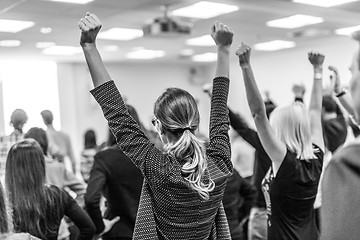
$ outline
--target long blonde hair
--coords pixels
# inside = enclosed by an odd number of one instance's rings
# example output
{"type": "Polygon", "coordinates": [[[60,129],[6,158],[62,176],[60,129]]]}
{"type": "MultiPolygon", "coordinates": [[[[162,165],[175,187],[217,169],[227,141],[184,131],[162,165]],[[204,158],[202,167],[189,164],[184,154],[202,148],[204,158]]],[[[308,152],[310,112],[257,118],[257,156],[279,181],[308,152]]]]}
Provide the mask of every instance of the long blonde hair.
{"type": "Polygon", "coordinates": [[[198,109],[195,99],[186,91],[176,88],[169,88],[159,97],[155,103],[154,110],[154,114],[161,123],[162,131],[172,135],[177,141],[167,143],[164,148],[165,152],[179,160],[182,164],[182,172],[184,179],[188,181],[191,188],[198,192],[201,198],[205,200],[209,199],[209,193],[214,189],[215,185],[209,175],[209,181],[204,182],[203,176],[204,178],[207,167],[207,160],[204,142],[197,138],[194,133],[198,128],[200,120],[198,109]]]}
{"type": "Polygon", "coordinates": [[[287,148],[292,152],[296,154],[299,159],[303,160],[307,160],[311,159],[316,158],[314,154],[311,138],[311,133],[309,119],[308,115],[307,110],[304,104],[300,102],[295,102],[287,106],[278,107],[274,110],[270,116],[270,124],[275,132],[276,136],[283,142],[285,143],[287,148]]]}

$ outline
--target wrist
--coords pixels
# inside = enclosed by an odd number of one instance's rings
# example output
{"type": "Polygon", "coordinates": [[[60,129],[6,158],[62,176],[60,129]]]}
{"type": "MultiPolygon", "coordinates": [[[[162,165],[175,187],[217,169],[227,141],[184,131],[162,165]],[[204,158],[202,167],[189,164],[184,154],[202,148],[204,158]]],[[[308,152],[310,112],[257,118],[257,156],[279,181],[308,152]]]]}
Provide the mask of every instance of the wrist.
{"type": "Polygon", "coordinates": [[[244,70],[250,69],[251,67],[250,63],[242,63],[244,64],[240,64],[240,67],[244,70]]]}
{"type": "Polygon", "coordinates": [[[220,52],[229,53],[230,51],[230,46],[225,46],[219,45],[217,46],[218,52],[220,52]]]}
{"type": "Polygon", "coordinates": [[[322,73],[323,72],[323,68],[322,65],[314,65],[314,73],[322,73]]]}
{"type": "Polygon", "coordinates": [[[80,42],[81,47],[86,50],[87,49],[91,50],[89,49],[95,49],[96,47],[95,41],[94,43],[88,43],[80,42]]]}

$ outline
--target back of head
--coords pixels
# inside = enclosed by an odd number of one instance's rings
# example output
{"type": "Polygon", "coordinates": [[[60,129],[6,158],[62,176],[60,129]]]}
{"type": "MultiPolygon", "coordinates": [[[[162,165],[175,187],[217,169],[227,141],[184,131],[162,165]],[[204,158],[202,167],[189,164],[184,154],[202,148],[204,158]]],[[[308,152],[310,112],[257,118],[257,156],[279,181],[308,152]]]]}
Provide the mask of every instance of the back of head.
{"type": "Polygon", "coordinates": [[[94,131],[92,130],[88,130],[85,132],[84,139],[84,148],[87,149],[96,148],[97,146],[96,135],[94,131]]]}
{"type": "Polygon", "coordinates": [[[323,109],[325,112],[326,113],[336,113],[337,111],[337,104],[334,99],[330,96],[326,95],[327,96],[323,96],[322,105],[323,109]]]}
{"type": "Polygon", "coordinates": [[[270,123],[275,132],[277,138],[284,142],[289,150],[297,155],[298,158],[307,160],[311,159],[315,157],[313,151],[311,139],[310,125],[306,107],[303,103],[299,102],[295,102],[287,106],[278,107],[273,111],[270,117],[270,123]]]}
{"type": "Polygon", "coordinates": [[[27,122],[28,118],[26,112],[22,109],[17,109],[15,110],[14,110],[11,116],[11,118],[10,122],[16,130],[17,129],[22,130],[23,125],[27,122]]]}
{"type": "Polygon", "coordinates": [[[154,114],[161,124],[161,132],[168,136],[172,141],[166,144],[165,150],[168,154],[173,156],[183,164],[182,171],[185,179],[189,181],[191,187],[200,194],[203,199],[208,199],[209,195],[209,192],[213,190],[214,184],[212,180],[207,184],[202,183],[201,180],[207,167],[207,163],[204,144],[196,137],[194,133],[199,127],[200,118],[196,101],[189,92],[176,88],[169,88],[159,97],[155,103],[154,110],[154,114]]]}
{"type": "MultiPolygon", "coordinates": [[[[47,224],[45,219],[49,210],[49,198],[46,192],[45,180],[46,182],[44,156],[40,145],[33,139],[28,138],[15,144],[11,147],[7,158],[5,180],[9,202],[12,207],[13,212],[14,230],[16,232],[27,232],[38,237],[44,238],[42,228],[45,222],[47,224]]],[[[56,213],[56,209],[61,207],[61,205],[53,208],[51,215],[56,213]]]]}
{"type": "Polygon", "coordinates": [[[45,125],[51,125],[53,122],[53,115],[51,111],[49,110],[44,110],[40,113],[43,119],[43,121],[45,125]]]}
{"type": "Polygon", "coordinates": [[[30,129],[29,130],[24,136],[24,138],[30,138],[36,140],[39,144],[42,150],[44,155],[47,155],[48,147],[48,139],[46,133],[43,129],[35,127],[34,127],[30,129]]]}

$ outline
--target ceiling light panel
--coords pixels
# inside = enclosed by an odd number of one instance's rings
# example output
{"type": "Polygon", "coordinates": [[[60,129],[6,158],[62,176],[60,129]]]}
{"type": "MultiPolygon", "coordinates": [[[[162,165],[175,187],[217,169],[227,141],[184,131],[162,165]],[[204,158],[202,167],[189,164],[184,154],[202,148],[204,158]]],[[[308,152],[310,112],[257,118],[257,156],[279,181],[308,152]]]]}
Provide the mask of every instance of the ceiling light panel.
{"type": "Polygon", "coordinates": [[[193,18],[203,19],[207,19],[239,10],[239,7],[234,5],[230,5],[221,3],[209,2],[205,1],[201,1],[199,2],[194,4],[186,7],[181,8],[171,11],[171,15],[175,16],[193,18]]]}
{"type": "Polygon", "coordinates": [[[185,40],[187,45],[196,46],[215,46],[215,43],[213,39],[210,35],[205,35],[198,37],[185,40]]]}
{"type": "Polygon", "coordinates": [[[66,3],[79,4],[86,4],[95,0],[47,0],[45,1],[60,2],[66,3]]]}
{"type": "Polygon", "coordinates": [[[316,6],[325,7],[331,7],[340,5],[352,2],[359,1],[357,0],[293,0],[293,2],[298,3],[299,3],[316,6]]]}
{"type": "Polygon", "coordinates": [[[161,50],[154,50],[139,48],[140,49],[135,49],[135,50],[126,54],[126,57],[129,59],[138,59],[147,60],[151,59],[158,58],[165,56],[165,52],[161,50]]]}
{"type": "Polygon", "coordinates": [[[278,50],[292,48],[296,46],[296,45],[294,42],[290,41],[277,40],[273,40],[273,41],[266,42],[255,44],[254,47],[255,50],[264,51],[276,51],[278,50]]]}
{"type": "Polygon", "coordinates": [[[341,35],[345,35],[349,36],[353,33],[360,30],[360,25],[355,26],[349,27],[337,29],[335,31],[336,34],[341,35]]]}
{"type": "Polygon", "coordinates": [[[114,40],[126,41],[141,37],[143,36],[143,31],[138,29],[120,28],[111,28],[111,29],[99,33],[98,37],[99,39],[114,40]]]}
{"type": "Polygon", "coordinates": [[[217,55],[216,53],[208,52],[209,53],[205,53],[192,56],[192,61],[197,62],[215,62],[217,59],[217,55]]]}
{"type": "Polygon", "coordinates": [[[42,52],[43,54],[50,55],[73,55],[81,53],[82,51],[80,47],[66,46],[50,46],[52,47],[45,48],[42,52]]]}
{"type": "Polygon", "coordinates": [[[10,20],[6,19],[0,19],[0,32],[5,32],[16,33],[28,28],[32,27],[35,23],[31,21],[10,20]]]}
{"type": "Polygon", "coordinates": [[[3,40],[1,41],[0,42],[0,47],[16,47],[21,45],[21,41],[17,40],[3,40]]]}
{"type": "Polygon", "coordinates": [[[269,21],[265,24],[270,27],[281,28],[292,29],[323,22],[323,20],[321,17],[317,17],[305,15],[297,14],[299,15],[295,15],[284,18],[269,21]]]}

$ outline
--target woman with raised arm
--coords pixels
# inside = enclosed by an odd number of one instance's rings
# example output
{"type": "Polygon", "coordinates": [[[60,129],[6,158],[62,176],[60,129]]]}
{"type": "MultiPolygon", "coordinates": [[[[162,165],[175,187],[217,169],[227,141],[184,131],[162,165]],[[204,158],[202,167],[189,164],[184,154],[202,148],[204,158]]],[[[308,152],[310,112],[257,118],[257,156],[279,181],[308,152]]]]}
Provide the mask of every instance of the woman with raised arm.
{"type": "Polygon", "coordinates": [[[95,43],[96,37],[101,27],[99,19],[93,14],[88,13],[79,23],[81,31],[81,43],[95,88],[91,92],[100,105],[120,148],[144,174],[144,183],[134,233],[133,239],[230,239],[227,221],[222,204],[222,199],[227,179],[232,173],[232,166],[230,158],[230,145],[228,133],[229,123],[227,105],[227,100],[229,85],[229,52],[233,36],[231,29],[217,21],[213,27],[211,34],[217,46],[217,64],[216,75],[213,81],[213,94],[211,102],[210,125],[210,143],[207,149],[195,134],[199,126],[199,114],[195,100],[187,91],[176,88],[169,88],[155,101],[153,123],[160,137],[165,144],[165,153],[159,151],[142,132],[139,126],[131,117],[127,111],[121,95],[111,78],[104,65],[95,43]]]}
{"type": "Polygon", "coordinates": [[[13,215],[14,232],[26,232],[41,239],[52,240],[57,240],[61,219],[65,216],[69,217],[75,224],[79,228],[80,234],[78,239],[89,240],[95,235],[95,227],[90,218],[86,213],[66,191],[54,186],[48,186],[46,183],[46,176],[44,155],[39,143],[32,139],[25,139],[13,145],[10,149],[7,157],[5,178],[6,190],[9,201],[9,205],[13,215]]]}
{"type": "Polygon", "coordinates": [[[263,181],[263,190],[267,204],[268,216],[268,240],[275,240],[286,239],[311,240],[319,238],[319,233],[316,226],[313,206],[322,169],[324,143],[322,133],[321,123],[322,95],[322,67],[324,56],[317,53],[309,53],[309,60],[314,68],[314,81],[308,115],[304,104],[296,101],[288,106],[276,108],[270,116],[270,121],[266,116],[265,107],[254,77],[250,63],[250,57],[251,49],[243,43],[236,51],[243,74],[248,103],[254,119],[261,143],[272,162],[271,166],[263,181]]]}

